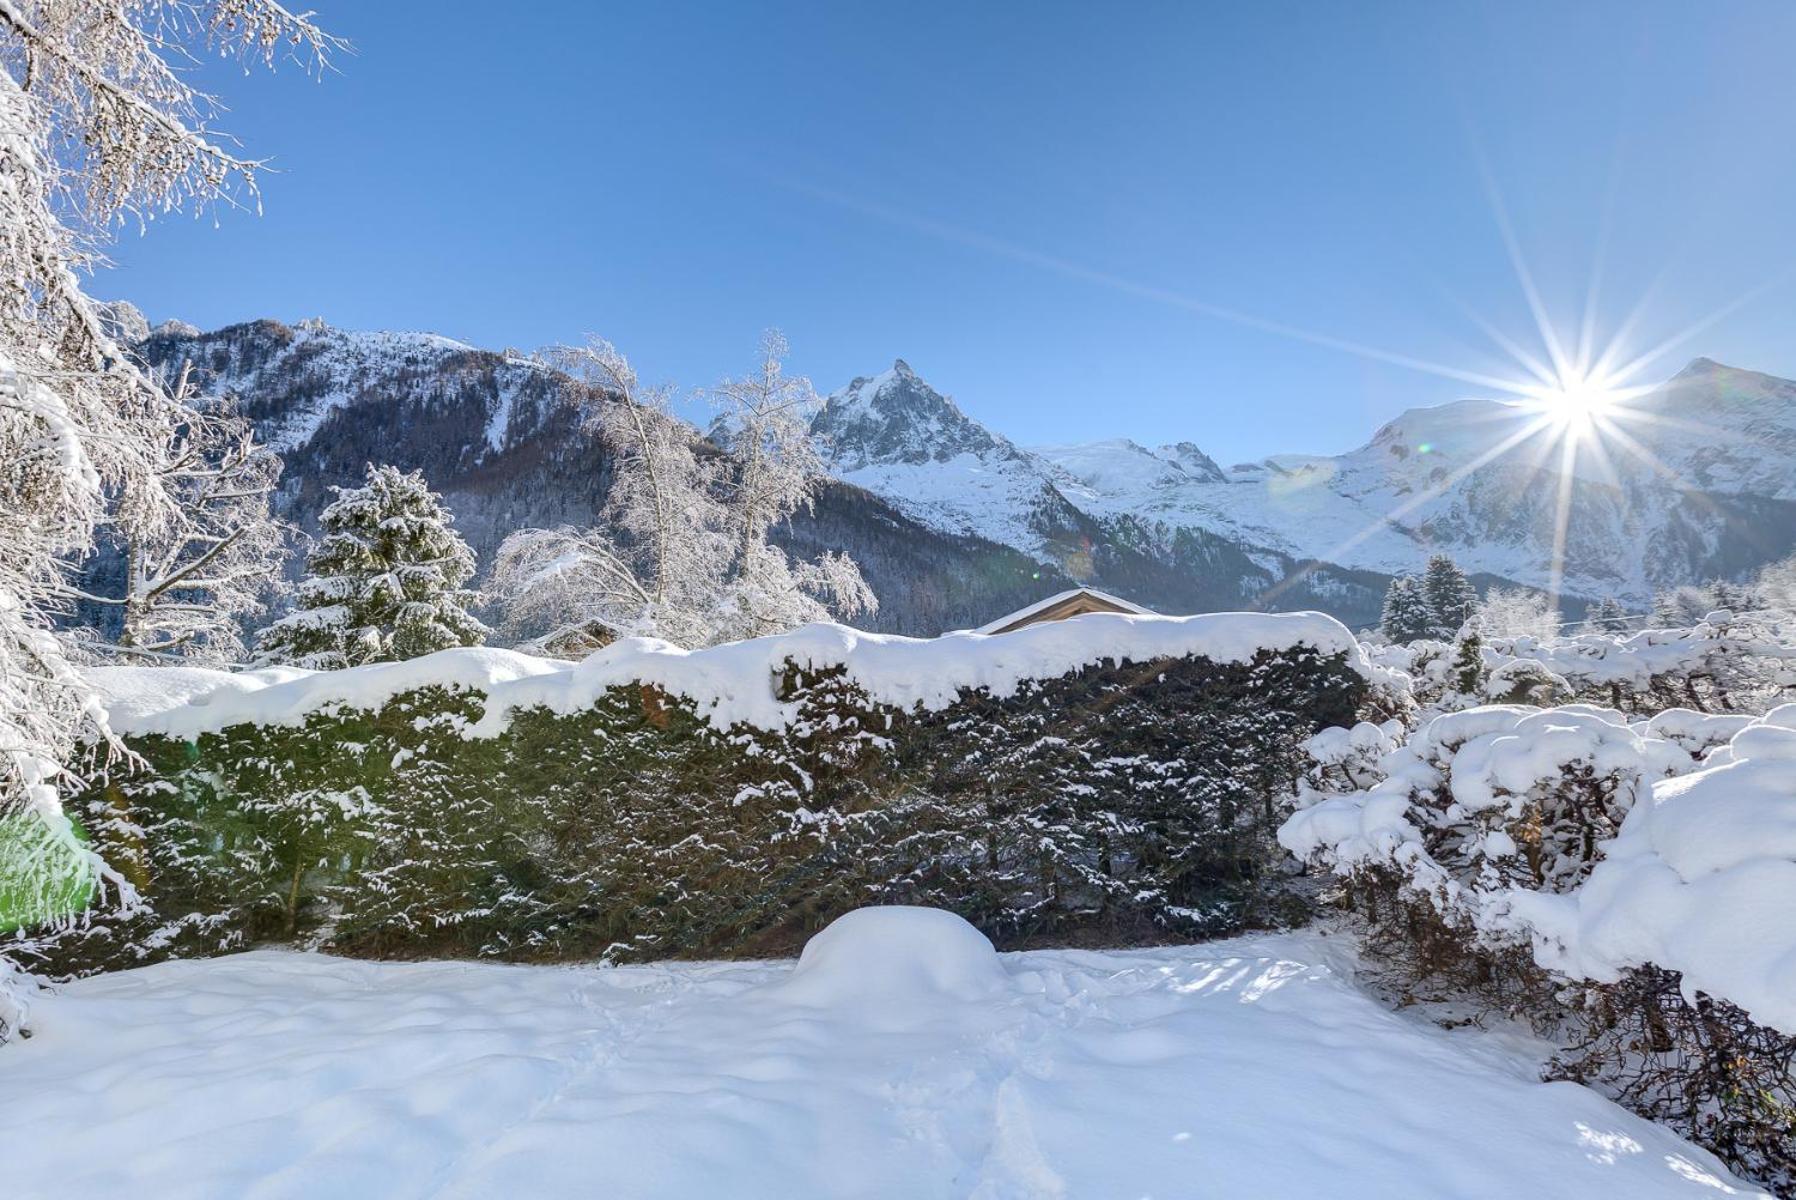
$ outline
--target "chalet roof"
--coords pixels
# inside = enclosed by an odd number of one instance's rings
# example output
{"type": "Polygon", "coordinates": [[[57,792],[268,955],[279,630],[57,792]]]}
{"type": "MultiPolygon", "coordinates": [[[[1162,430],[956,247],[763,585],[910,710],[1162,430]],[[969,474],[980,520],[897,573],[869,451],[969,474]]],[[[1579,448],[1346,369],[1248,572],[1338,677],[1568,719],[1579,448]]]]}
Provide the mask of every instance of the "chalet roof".
{"type": "Polygon", "coordinates": [[[1001,617],[974,630],[982,634],[997,634],[1041,622],[1061,619],[1093,612],[1111,612],[1138,615],[1155,615],[1152,610],[1094,588],[1080,587],[1058,593],[1001,617]]]}

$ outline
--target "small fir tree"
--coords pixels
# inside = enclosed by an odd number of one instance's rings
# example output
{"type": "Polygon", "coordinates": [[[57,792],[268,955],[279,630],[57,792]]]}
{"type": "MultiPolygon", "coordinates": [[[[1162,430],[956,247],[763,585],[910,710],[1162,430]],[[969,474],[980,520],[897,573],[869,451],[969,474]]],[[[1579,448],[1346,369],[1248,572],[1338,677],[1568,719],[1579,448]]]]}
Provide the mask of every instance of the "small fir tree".
{"type": "Polygon", "coordinates": [[[1424,599],[1433,619],[1433,636],[1442,640],[1453,640],[1465,624],[1478,612],[1477,592],[1466,575],[1446,554],[1436,554],[1429,559],[1422,578],[1421,587],[1424,599]]]}
{"type": "Polygon", "coordinates": [[[480,644],[488,630],[466,610],[475,594],[462,588],[475,571],[474,555],[452,527],[452,517],[418,472],[405,473],[392,466],[368,464],[364,487],[336,487],[337,499],[320,515],[324,535],[308,560],[308,577],[297,587],[297,609],[265,629],[259,643],[259,659],[322,670],[411,658],[446,648],[480,644]]]}
{"type": "Polygon", "coordinates": [[[1393,579],[1384,598],[1381,620],[1381,631],[1394,643],[1408,643],[1430,636],[1435,622],[1418,582],[1413,576],[1401,575],[1393,579]]]}
{"type": "Polygon", "coordinates": [[[1605,597],[1587,610],[1585,625],[1588,631],[1600,633],[1614,633],[1625,632],[1629,627],[1629,615],[1617,599],[1610,597],[1605,597]]]}
{"type": "Polygon", "coordinates": [[[1475,621],[1464,626],[1454,645],[1454,655],[1449,671],[1450,684],[1454,692],[1475,704],[1483,701],[1487,674],[1482,655],[1482,640],[1475,621]]]}

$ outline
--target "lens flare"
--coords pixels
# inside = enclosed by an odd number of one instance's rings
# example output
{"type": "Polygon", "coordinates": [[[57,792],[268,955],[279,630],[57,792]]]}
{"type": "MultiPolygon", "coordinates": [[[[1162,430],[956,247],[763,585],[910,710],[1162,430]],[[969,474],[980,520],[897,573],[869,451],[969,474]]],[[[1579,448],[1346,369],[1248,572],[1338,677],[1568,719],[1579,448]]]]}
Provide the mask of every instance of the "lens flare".
{"type": "Polygon", "coordinates": [[[1625,391],[1612,385],[1601,376],[1572,374],[1562,377],[1553,384],[1533,390],[1523,405],[1533,410],[1571,437],[1582,437],[1596,427],[1600,421],[1615,414],[1626,398],[1625,391]]]}

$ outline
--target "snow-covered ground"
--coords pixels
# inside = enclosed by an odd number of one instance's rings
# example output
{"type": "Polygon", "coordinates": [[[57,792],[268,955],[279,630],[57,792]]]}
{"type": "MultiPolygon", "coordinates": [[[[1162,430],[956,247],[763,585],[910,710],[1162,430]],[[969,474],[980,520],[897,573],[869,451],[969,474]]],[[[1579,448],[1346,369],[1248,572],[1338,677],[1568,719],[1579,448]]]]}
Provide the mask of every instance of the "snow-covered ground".
{"type": "Polygon", "coordinates": [[[1385,1008],[1353,986],[1347,944],[1312,933],[1123,952],[1044,951],[1000,956],[959,920],[927,909],[855,913],[813,941],[801,962],[554,968],[457,963],[375,964],[278,951],[156,966],[76,983],[37,1009],[37,1037],[0,1052],[0,1193],[12,1200],[95,1197],[766,1197],[1019,1198],[1184,1197],[1649,1197],[1751,1194],[1703,1152],[1576,1085],[1536,1083],[1534,1047],[1510,1035],[1444,1030],[1385,1008]]]}

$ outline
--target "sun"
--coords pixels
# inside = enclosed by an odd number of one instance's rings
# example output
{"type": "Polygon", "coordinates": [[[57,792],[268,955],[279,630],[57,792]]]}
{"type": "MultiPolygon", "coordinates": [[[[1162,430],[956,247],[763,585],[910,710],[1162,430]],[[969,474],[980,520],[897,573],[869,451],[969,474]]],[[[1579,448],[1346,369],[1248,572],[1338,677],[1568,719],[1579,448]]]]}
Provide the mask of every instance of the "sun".
{"type": "Polygon", "coordinates": [[[1603,418],[1614,413],[1625,397],[1625,393],[1600,376],[1574,373],[1567,373],[1550,384],[1531,390],[1524,405],[1539,412],[1544,418],[1562,429],[1569,435],[1579,436],[1591,429],[1603,418]]]}

